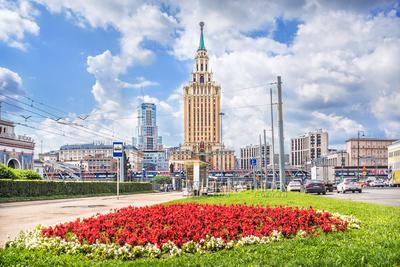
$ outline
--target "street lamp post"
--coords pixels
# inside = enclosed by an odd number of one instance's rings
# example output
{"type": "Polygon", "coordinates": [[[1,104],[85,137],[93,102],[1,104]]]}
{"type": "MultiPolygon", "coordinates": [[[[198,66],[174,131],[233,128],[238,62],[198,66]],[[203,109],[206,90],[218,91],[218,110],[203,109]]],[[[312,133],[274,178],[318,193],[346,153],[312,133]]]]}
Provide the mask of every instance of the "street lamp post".
{"type": "Polygon", "coordinates": [[[341,154],[341,181],[343,181],[343,171],[345,163],[344,159],[343,154],[344,151],[342,149],[341,154]]]}
{"type": "Polygon", "coordinates": [[[362,137],[364,137],[364,131],[362,131],[358,130],[357,141],[357,177],[359,181],[360,177],[360,133],[362,133],[362,137]]]}

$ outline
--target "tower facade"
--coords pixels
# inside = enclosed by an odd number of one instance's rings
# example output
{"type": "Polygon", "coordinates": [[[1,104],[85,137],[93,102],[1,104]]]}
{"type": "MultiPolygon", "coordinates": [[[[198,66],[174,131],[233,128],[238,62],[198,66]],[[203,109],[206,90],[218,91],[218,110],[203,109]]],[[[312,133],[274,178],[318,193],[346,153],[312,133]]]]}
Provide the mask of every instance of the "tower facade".
{"type": "Polygon", "coordinates": [[[235,169],[236,161],[233,150],[226,149],[221,141],[221,123],[220,119],[221,109],[221,87],[217,85],[213,78],[213,74],[210,67],[208,54],[205,46],[203,29],[205,24],[201,21],[200,26],[201,33],[199,46],[196,53],[194,70],[192,71],[189,83],[183,87],[184,105],[184,143],[179,149],[171,153],[169,162],[175,165],[175,169],[183,169],[186,162],[197,158],[208,163],[208,170],[231,170],[235,169]]]}
{"type": "Polygon", "coordinates": [[[213,78],[213,74],[210,69],[208,54],[204,44],[203,27],[205,23],[200,23],[201,31],[200,42],[195,59],[195,68],[191,75],[191,80],[188,85],[183,87],[184,103],[184,146],[189,149],[199,153],[200,147],[207,152],[212,151],[215,147],[221,145],[220,112],[221,87],[214,82],[213,78]]]}
{"type": "Polygon", "coordinates": [[[161,149],[162,143],[162,139],[158,135],[158,129],[156,119],[156,105],[152,103],[142,103],[138,109],[138,118],[137,137],[138,135],[137,142],[137,148],[143,151],[153,151],[161,149]]]}

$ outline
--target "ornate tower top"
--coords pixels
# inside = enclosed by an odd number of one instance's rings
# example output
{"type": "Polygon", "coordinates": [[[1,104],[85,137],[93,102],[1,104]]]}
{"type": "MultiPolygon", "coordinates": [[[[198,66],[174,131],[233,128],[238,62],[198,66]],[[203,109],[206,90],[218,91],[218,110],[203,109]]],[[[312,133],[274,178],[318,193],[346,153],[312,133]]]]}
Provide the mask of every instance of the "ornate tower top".
{"type": "Polygon", "coordinates": [[[203,28],[205,24],[204,22],[200,22],[199,24],[201,29],[200,42],[198,50],[206,50],[205,48],[204,41],[203,32],[203,28]]]}

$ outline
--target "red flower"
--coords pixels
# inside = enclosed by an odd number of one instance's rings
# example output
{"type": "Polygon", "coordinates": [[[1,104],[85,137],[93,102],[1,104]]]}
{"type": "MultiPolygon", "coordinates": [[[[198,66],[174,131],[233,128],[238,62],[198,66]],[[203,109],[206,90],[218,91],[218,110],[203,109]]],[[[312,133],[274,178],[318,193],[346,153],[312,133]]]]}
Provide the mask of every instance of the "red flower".
{"type": "Polygon", "coordinates": [[[197,242],[209,236],[220,237],[227,241],[236,240],[242,237],[251,235],[260,236],[268,236],[275,230],[282,232],[283,236],[289,236],[296,235],[299,230],[303,230],[309,235],[314,234],[318,229],[324,232],[329,232],[333,230],[332,226],[339,231],[345,231],[348,223],[334,217],[328,212],[318,213],[311,208],[305,209],[286,207],[270,207],[235,205],[230,206],[218,205],[184,204],[176,204],[167,206],[161,205],[140,208],[134,207],[123,208],[105,215],[98,215],[83,220],[79,220],[42,229],[43,236],[66,238],[68,233],[73,233],[81,243],[86,242],[90,244],[98,242],[104,243],[115,242],[119,244],[142,245],[149,243],[155,244],[160,247],[170,241],[179,246],[191,240],[197,242]]]}

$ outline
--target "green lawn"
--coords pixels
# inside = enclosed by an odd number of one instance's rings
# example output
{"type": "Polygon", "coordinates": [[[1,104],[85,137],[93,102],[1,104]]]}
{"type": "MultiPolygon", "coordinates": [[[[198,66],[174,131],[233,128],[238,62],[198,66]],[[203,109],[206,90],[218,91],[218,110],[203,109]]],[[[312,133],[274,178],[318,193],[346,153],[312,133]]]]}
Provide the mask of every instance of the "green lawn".
{"type": "Polygon", "coordinates": [[[174,202],[222,203],[226,204],[243,203],[250,205],[281,205],[311,207],[349,215],[354,215],[362,221],[362,228],[358,230],[350,230],[344,233],[336,233],[297,240],[290,240],[262,245],[254,245],[202,255],[187,255],[175,258],[159,259],[142,259],[126,262],[114,260],[107,261],[101,260],[90,260],[82,256],[56,255],[46,251],[31,251],[11,249],[0,251],[0,265],[39,266],[127,266],[256,266],[371,266],[400,266],[400,208],[339,200],[312,195],[307,195],[299,193],[289,193],[285,194],[277,192],[248,191],[240,193],[222,196],[190,198],[174,202]]]}

